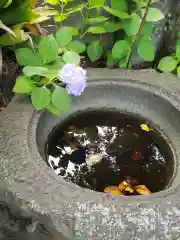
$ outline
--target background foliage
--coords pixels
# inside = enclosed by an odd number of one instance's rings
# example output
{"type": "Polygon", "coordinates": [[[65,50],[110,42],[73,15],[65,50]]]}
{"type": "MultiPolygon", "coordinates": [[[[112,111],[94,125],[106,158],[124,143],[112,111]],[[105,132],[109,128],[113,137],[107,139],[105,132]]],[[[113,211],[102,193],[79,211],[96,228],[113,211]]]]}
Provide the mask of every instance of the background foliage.
{"type": "Polygon", "coordinates": [[[60,71],[64,65],[69,63],[78,66],[80,63],[80,58],[79,54],[71,50],[73,34],[70,28],[66,27],[62,27],[56,32],[55,36],[51,35],[41,37],[41,38],[37,45],[34,45],[34,49],[28,48],[21,48],[16,50],[16,57],[18,62],[23,68],[22,70],[23,74],[16,79],[16,83],[13,90],[15,93],[22,94],[26,94],[30,96],[32,103],[36,110],[40,110],[45,108],[55,115],[58,115],[62,112],[68,111],[70,103],[70,96],[65,89],[63,84],[60,79],[60,71]]]}
{"type": "Polygon", "coordinates": [[[36,0],[1,0],[0,3],[0,30],[1,28],[0,35],[0,46],[7,46],[16,44],[27,40],[30,39],[31,34],[39,35],[37,24],[50,18],[50,16],[56,14],[56,11],[44,8],[42,8],[36,7],[36,4],[40,1],[36,0]]]}
{"type": "MultiPolygon", "coordinates": [[[[21,48],[16,50],[16,57],[18,62],[23,68],[22,70],[23,74],[17,78],[13,91],[20,94],[26,94],[30,96],[32,103],[36,110],[46,109],[57,115],[68,110],[70,103],[70,96],[67,92],[60,76],[60,72],[65,64],[81,65],[83,59],[93,62],[100,60],[105,63],[107,67],[131,68],[132,56],[136,51],[140,57],[146,61],[153,61],[155,57],[155,52],[151,37],[153,32],[154,22],[161,21],[165,17],[163,13],[153,5],[158,0],[112,0],[108,1],[102,0],[91,0],[85,1],[78,5],[76,0],[45,0],[44,5],[49,7],[45,11],[44,7],[42,12],[33,7],[36,1],[34,0],[16,0],[12,3],[19,2],[20,6],[17,10],[17,5],[11,5],[9,10],[15,10],[15,15],[20,11],[24,12],[13,24],[28,26],[35,23],[49,18],[49,15],[53,15],[58,29],[55,35],[50,35],[39,38],[38,41],[31,44],[31,48],[21,48]],[[119,39],[113,43],[112,48],[106,48],[102,40],[104,35],[112,33],[117,33],[121,33],[119,39]],[[67,20],[77,12],[83,19],[82,24],[77,27],[67,24],[67,20]],[[93,37],[89,42],[86,37],[93,37]],[[55,7],[59,6],[59,10],[55,7]]],[[[180,69],[179,65],[180,59],[180,45],[178,41],[176,49],[176,55],[166,57],[161,60],[159,64],[159,70],[167,72],[176,71],[180,76],[180,69]]],[[[2,19],[6,25],[10,23],[10,19],[6,18],[7,11],[2,19]]],[[[1,38],[8,35],[9,38],[9,33],[0,37],[0,45],[1,43],[1,38]]],[[[12,35],[10,38],[12,42],[12,35]]]]}
{"type": "Polygon", "coordinates": [[[177,74],[180,78],[180,40],[179,40],[176,45],[176,50],[175,54],[169,55],[171,56],[166,56],[161,59],[158,66],[159,70],[161,70],[163,72],[171,72],[177,74]]]}
{"type": "Polygon", "coordinates": [[[83,17],[83,26],[80,28],[72,28],[76,36],[76,40],[71,47],[76,50],[78,48],[80,52],[86,53],[90,61],[94,62],[102,57],[106,59],[106,66],[111,67],[118,66],[122,68],[131,68],[131,62],[132,54],[136,51],[143,60],[148,61],[154,61],[155,53],[151,37],[153,30],[153,23],[161,20],[164,18],[164,14],[158,9],[151,6],[154,3],[159,1],[155,0],[134,0],[130,1],[124,0],[110,0],[109,4],[104,0],[88,0],[81,4],[70,7],[71,4],[77,0],[46,0],[44,1],[52,6],[60,5],[61,7],[59,13],[54,18],[55,22],[62,24],[74,13],[79,12],[83,17]],[[123,38],[115,42],[112,49],[106,50],[101,40],[103,35],[121,30],[123,38]],[[99,35],[98,39],[88,44],[83,38],[88,35],[99,35]],[[82,42],[87,44],[82,46],[82,42]],[[107,18],[105,13],[108,13],[107,18]]]}

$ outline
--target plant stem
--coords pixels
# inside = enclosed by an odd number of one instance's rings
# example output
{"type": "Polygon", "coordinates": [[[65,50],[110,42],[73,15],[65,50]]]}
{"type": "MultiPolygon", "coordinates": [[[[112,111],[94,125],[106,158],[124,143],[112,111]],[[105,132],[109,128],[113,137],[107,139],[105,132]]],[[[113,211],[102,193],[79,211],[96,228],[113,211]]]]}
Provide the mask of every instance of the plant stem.
{"type": "Polygon", "coordinates": [[[120,128],[118,124],[117,129],[117,136],[116,149],[116,162],[118,160],[119,156],[119,142],[120,132],[120,128]]]}
{"type": "Polygon", "coordinates": [[[148,13],[149,6],[151,5],[151,1],[153,0],[148,0],[145,10],[144,14],[142,18],[142,20],[137,33],[135,38],[133,42],[132,41],[131,50],[128,58],[127,67],[129,70],[131,67],[131,61],[132,55],[136,46],[136,43],[139,38],[144,22],[148,13]]]}
{"type": "Polygon", "coordinates": [[[83,22],[80,34],[80,38],[83,38],[84,36],[87,32],[85,31],[84,33],[84,29],[86,26],[86,22],[89,17],[90,12],[89,5],[87,5],[85,6],[86,10],[85,17],[82,11],[83,21],[83,22]]]}

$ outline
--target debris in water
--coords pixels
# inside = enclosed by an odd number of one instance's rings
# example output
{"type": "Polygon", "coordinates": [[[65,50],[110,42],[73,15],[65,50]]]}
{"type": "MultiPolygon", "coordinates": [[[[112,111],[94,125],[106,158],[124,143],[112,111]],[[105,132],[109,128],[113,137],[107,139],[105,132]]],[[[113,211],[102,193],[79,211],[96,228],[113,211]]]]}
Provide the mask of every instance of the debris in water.
{"type": "Polygon", "coordinates": [[[116,195],[135,195],[133,194],[137,195],[138,194],[143,195],[147,195],[151,194],[151,192],[145,185],[141,185],[133,186],[127,181],[124,181],[120,183],[119,186],[109,186],[104,189],[105,194],[106,193],[110,193],[116,195]]]}
{"type": "Polygon", "coordinates": [[[125,181],[123,181],[123,182],[119,184],[119,189],[122,191],[124,191],[127,186],[128,188],[129,184],[125,181]]]}
{"type": "Polygon", "coordinates": [[[101,111],[93,111],[74,114],[60,125],[50,136],[47,142],[46,154],[49,165],[54,171],[58,175],[67,181],[88,189],[104,193],[104,189],[109,186],[118,186],[108,193],[113,194],[114,190],[116,195],[138,195],[156,192],[164,189],[171,178],[174,167],[170,150],[168,145],[155,128],[151,128],[146,119],[138,118],[129,114],[119,113],[115,111],[101,111]],[[150,190],[138,187],[136,187],[142,185],[147,186],[150,190]]]}
{"type": "Polygon", "coordinates": [[[125,192],[128,192],[132,194],[134,191],[134,189],[130,186],[128,186],[125,188],[125,192]]]}
{"type": "Polygon", "coordinates": [[[141,160],[142,156],[142,153],[137,151],[135,151],[132,156],[132,159],[135,160],[141,160]]]}
{"type": "Polygon", "coordinates": [[[147,124],[141,124],[140,126],[142,130],[147,131],[145,132],[150,132],[151,130],[147,124]]]}
{"type": "Polygon", "coordinates": [[[144,185],[138,185],[134,187],[137,193],[141,194],[142,195],[147,195],[151,194],[151,191],[144,185]]]}
{"type": "Polygon", "coordinates": [[[96,154],[92,155],[86,159],[86,162],[88,166],[92,166],[98,163],[102,160],[103,156],[100,154],[96,154]]]}
{"type": "Polygon", "coordinates": [[[118,186],[109,186],[105,188],[104,191],[106,193],[110,193],[114,195],[122,195],[122,193],[119,188],[118,186]]]}

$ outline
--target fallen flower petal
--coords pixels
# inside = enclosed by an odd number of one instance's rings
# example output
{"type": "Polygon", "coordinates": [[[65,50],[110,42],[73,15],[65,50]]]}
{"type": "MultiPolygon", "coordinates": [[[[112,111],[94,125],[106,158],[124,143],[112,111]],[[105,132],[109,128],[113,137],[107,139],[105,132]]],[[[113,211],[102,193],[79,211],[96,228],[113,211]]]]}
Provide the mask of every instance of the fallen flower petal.
{"type": "Polygon", "coordinates": [[[142,195],[147,195],[152,194],[150,190],[144,185],[138,185],[133,188],[137,191],[136,192],[142,195]]]}
{"type": "Polygon", "coordinates": [[[150,132],[151,129],[149,128],[147,124],[141,124],[140,126],[143,131],[150,132]]]}
{"type": "Polygon", "coordinates": [[[120,187],[114,186],[109,186],[105,188],[104,191],[106,193],[110,193],[114,195],[122,195],[122,193],[119,188],[120,187]]]}

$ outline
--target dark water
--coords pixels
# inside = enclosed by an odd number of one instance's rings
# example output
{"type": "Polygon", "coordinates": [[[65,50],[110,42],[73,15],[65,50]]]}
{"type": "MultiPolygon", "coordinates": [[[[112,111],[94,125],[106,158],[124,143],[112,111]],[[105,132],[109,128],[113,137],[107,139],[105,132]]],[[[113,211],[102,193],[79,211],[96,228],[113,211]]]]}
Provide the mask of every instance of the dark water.
{"type": "Polygon", "coordinates": [[[68,181],[70,181],[82,187],[85,187],[97,191],[103,192],[105,187],[112,185],[116,186],[128,177],[135,180],[138,185],[146,185],[151,192],[156,192],[164,189],[171,179],[173,172],[173,160],[169,146],[161,136],[146,120],[112,111],[94,112],[81,113],[71,117],[53,131],[47,143],[46,153],[49,164],[55,171],[59,175],[68,181]],[[141,129],[141,124],[146,124],[148,132],[141,129]],[[93,160],[99,161],[96,164],[92,165],[93,160]]]}

